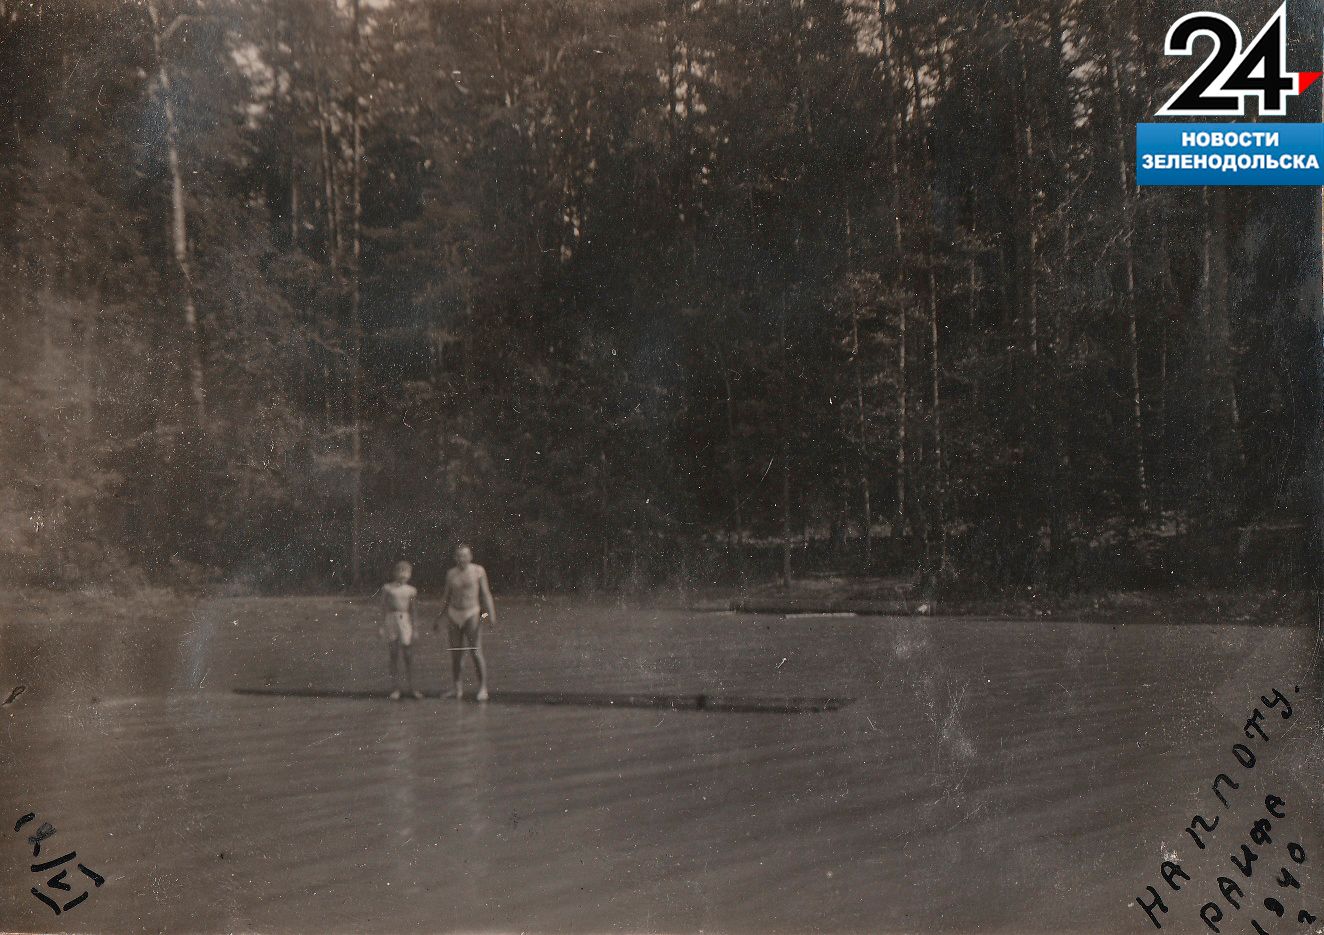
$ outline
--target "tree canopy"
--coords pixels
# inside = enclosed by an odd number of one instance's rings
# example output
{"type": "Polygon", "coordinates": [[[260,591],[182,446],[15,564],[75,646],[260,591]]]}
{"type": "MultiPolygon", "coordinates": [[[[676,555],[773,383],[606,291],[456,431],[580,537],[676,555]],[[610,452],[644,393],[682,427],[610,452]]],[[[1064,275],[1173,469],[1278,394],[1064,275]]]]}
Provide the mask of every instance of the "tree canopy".
{"type": "MultiPolygon", "coordinates": [[[[848,0],[0,0],[0,246],[0,554],[17,578],[59,586],[121,575],[208,578],[272,588],[361,584],[399,556],[438,566],[458,539],[472,540],[502,582],[533,588],[642,586],[678,577],[707,582],[822,567],[915,574],[936,589],[1079,588],[1228,574],[1304,574],[1299,550],[1258,557],[1263,531],[1309,528],[1318,455],[1319,248],[1316,192],[1135,188],[1132,132],[1190,65],[1162,57],[1163,32],[1185,7],[1156,0],[992,0],[967,4],[848,0]]],[[[1241,2],[1219,7],[1247,23],[1263,21],[1273,4],[1241,2]]]]}

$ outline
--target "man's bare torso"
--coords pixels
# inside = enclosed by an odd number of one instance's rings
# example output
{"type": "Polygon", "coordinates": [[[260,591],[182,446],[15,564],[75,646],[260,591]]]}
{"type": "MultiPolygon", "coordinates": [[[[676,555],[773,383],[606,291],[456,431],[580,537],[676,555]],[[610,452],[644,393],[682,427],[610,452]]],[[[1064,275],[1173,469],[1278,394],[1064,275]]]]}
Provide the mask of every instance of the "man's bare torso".
{"type": "Polygon", "coordinates": [[[485,573],[481,565],[471,564],[466,568],[454,567],[447,572],[448,607],[459,613],[468,613],[477,612],[480,607],[480,585],[485,573]]]}

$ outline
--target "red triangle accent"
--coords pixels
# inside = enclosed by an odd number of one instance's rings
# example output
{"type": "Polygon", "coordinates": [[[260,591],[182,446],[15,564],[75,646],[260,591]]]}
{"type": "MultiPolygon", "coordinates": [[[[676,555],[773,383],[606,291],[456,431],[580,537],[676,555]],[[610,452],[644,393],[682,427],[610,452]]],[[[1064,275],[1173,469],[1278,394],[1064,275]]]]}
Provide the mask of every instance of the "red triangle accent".
{"type": "Polygon", "coordinates": [[[1324,75],[1324,72],[1316,71],[1310,71],[1306,72],[1298,72],[1298,83],[1297,94],[1303,93],[1324,75]]]}

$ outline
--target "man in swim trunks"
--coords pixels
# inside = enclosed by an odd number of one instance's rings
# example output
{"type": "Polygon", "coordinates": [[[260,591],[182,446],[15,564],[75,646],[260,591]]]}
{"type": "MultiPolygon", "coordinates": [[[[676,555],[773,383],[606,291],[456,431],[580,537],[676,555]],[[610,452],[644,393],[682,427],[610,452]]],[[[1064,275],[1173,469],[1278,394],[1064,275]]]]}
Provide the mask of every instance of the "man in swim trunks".
{"type": "Polygon", "coordinates": [[[482,566],[473,563],[471,549],[466,545],[459,545],[455,551],[455,566],[447,572],[442,600],[442,605],[447,617],[454,686],[453,694],[458,700],[463,697],[462,666],[465,655],[472,654],[479,685],[476,701],[488,700],[487,671],[481,645],[482,618],[486,616],[490,625],[496,625],[495,608],[486,573],[482,566]]]}
{"type": "Polygon", "coordinates": [[[412,645],[414,637],[414,616],[418,590],[409,584],[413,568],[408,561],[398,561],[393,568],[393,579],[381,587],[383,619],[379,634],[388,641],[390,657],[390,670],[394,688],[390,699],[399,700],[402,696],[399,674],[401,660],[405,673],[405,691],[416,699],[421,699],[423,695],[412,687],[412,645]]]}

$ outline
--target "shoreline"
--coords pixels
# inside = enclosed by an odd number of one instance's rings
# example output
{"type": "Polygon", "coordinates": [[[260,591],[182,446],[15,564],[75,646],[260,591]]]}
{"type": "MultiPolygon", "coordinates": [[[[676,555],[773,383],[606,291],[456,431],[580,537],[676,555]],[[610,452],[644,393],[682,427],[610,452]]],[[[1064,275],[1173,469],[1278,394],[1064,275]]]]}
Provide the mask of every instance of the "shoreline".
{"type": "MultiPolygon", "coordinates": [[[[983,597],[937,600],[918,596],[896,579],[820,578],[794,581],[789,589],[777,584],[736,587],[661,588],[639,593],[600,591],[496,594],[497,601],[560,606],[577,603],[597,605],[609,604],[641,610],[670,610],[694,613],[734,613],[780,615],[843,615],[893,617],[942,617],[1177,624],[1218,618],[1228,623],[1274,626],[1320,626],[1324,619],[1324,595],[1313,591],[1256,587],[1200,589],[1190,587],[1063,594],[991,595],[983,597]]],[[[158,620],[176,615],[180,606],[215,600],[281,600],[338,599],[358,604],[372,600],[372,592],[322,591],[276,593],[227,593],[225,588],[186,591],[157,587],[123,593],[107,588],[66,589],[0,587],[0,613],[61,617],[68,621],[102,613],[114,619],[127,610],[138,619],[158,620]]],[[[437,597],[424,592],[420,605],[434,604],[437,597]]]]}
{"type": "Polygon", "coordinates": [[[1229,623],[1275,626],[1316,626],[1320,620],[1321,597],[1317,592],[1253,587],[1218,589],[1176,588],[1090,592],[1067,594],[994,595],[937,600],[901,592],[893,582],[882,587],[856,581],[824,587],[765,588],[731,599],[731,608],[744,613],[849,613],[885,616],[981,617],[1026,620],[1115,622],[1176,624],[1220,618],[1229,623]]]}

